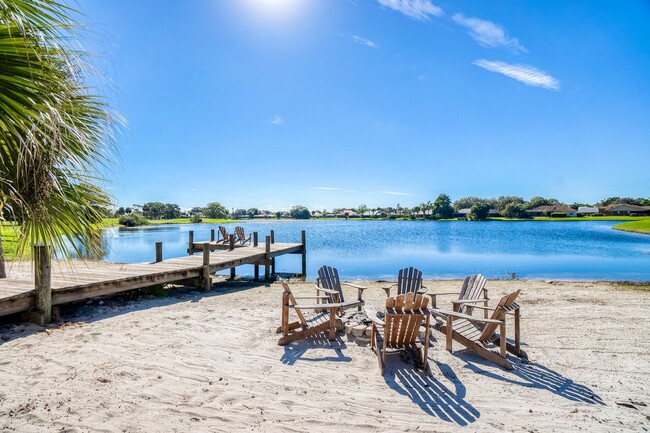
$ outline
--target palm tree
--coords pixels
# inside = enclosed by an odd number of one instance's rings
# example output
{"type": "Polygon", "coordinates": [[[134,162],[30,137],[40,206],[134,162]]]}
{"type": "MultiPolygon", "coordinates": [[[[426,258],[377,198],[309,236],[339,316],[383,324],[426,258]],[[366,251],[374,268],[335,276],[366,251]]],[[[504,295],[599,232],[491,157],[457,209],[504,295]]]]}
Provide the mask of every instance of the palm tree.
{"type": "MultiPolygon", "coordinates": [[[[104,174],[114,158],[116,132],[121,128],[122,121],[85,83],[91,70],[85,62],[85,53],[76,46],[78,26],[73,19],[77,12],[55,0],[0,0],[0,87],[2,95],[0,99],[0,220],[19,218],[17,254],[24,254],[31,243],[43,243],[64,257],[70,257],[69,250],[97,252],[100,247],[100,231],[96,224],[102,219],[98,208],[110,205],[110,197],[102,188],[104,174]]],[[[4,272],[4,256],[0,260],[0,272],[4,272]]]]}

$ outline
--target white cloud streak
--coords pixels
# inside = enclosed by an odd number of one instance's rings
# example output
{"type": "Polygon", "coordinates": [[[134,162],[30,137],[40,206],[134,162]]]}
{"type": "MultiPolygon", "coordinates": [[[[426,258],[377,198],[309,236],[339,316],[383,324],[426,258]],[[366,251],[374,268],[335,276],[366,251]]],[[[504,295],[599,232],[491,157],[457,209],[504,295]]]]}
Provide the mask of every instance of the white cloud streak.
{"type": "Polygon", "coordinates": [[[467,17],[459,13],[452,17],[453,21],[459,25],[469,29],[469,35],[482,46],[487,47],[504,47],[509,49],[516,53],[527,52],[524,46],[519,43],[518,39],[509,37],[501,26],[490,21],[477,18],[467,17]]]}
{"type": "Polygon", "coordinates": [[[383,191],[382,194],[394,195],[407,196],[413,196],[414,194],[403,192],[387,191],[383,191]]]}
{"type": "Polygon", "coordinates": [[[272,119],[268,121],[268,123],[279,126],[284,124],[284,120],[281,116],[275,115],[272,119]]]}
{"type": "Polygon", "coordinates": [[[341,191],[341,188],[331,187],[312,187],[313,190],[331,191],[341,191]]]}
{"type": "Polygon", "coordinates": [[[372,48],[378,48],[378,46],[374,41],[361,37],[357,35],[352,35],[351,38],[353,41],[359,44],[372,48]]]}
{"type": "Polygon", "coordinates": [[[439,7],[432,4],[430,0],[378,0],[379,4],[399,12],[409,17],[423,21],[428,21],[433,16],[438,17],[444,15],[444,11],[439,7]]]}
{"type": "Polygon", "coordinates": [[[496,72],[519,81],[530,86],[542,87],[551,90],[560,90],[560,81],[543,71],[529,65],[517,64],[510,64],[499,61],[490,61],[483,59],[472,62],[476,65],[491,72],[496,72]]]}

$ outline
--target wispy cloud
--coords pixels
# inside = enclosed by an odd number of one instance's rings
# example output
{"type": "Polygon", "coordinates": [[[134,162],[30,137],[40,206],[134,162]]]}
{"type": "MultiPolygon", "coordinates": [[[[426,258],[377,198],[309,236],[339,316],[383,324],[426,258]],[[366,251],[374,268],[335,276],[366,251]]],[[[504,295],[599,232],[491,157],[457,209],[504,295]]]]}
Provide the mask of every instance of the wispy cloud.
{"type": "Polygon", "coordinates": [[[378,45],[373,41],[362,37],[357,35],[352,35],[351,38],[353,41],[359,44],[364,45],[371,48],[378,48],[378,45]]]}
{"type": "Polygon", "coordinates": [[[279,126],[284,124],[284,120],[281,116],[277,115],[276,114],[273,118],[268,121],[268,123],[279,126]]]}
{"type": "Polygon", "coordinates": [[[381,193],[391,195],[409,196],[413,196],[415,194],[403,192],[388,191],[384,191],[381,193]]]}
{"type": "Polygon", "coordinates": [[[399,12],[412,18],[423,21],[429,20],[432,15],[438,17],[444,15],[443,9],[433,4],[432,4],[430,0],[378,0],[379,3],[384,6],[399,12]]]}
{"type": "Polygon", "coordinates": [[[331,187],[312,187],[313,190],[331,191],[341,191],[341,188],[331,187]]]}
{"type": "Polygon", "coordinates": [[[541,87],[552,90],[560,90],[560,81],[543,71],[529,65],[517,64],[510,64],[499,61],[490,61],[483,59],[472,62],[476,65],[489,71],[499,73],[519,81],[527,85],[541,87]]]}
{"type": "Polygon", "coordinates": [[[491,21],[470,17],[466,17],[458,12],[452,17],[453,21],[460,25],[469,29],[469,35],[477,41],[481,45],[487,47],[503,47],[511,49],[514,53],[524,52],[528,51],[521,45],[518,39],[509,37],[501,26],[491,21]]]}

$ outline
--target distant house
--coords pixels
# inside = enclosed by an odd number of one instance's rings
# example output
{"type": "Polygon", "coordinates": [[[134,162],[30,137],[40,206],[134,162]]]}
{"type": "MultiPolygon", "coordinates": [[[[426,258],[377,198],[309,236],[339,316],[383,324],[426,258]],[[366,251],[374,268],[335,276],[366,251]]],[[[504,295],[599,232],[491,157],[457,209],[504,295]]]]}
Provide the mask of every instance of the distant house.
{"type": "Polygon", "coordinates": [[[323,216],[322,212],[318,211],[312,211],[311,214],[312,217],[317,218],[321,218],[323,216]]]}
{"type": "Polygon", "coordinates": [[[373,211],[368,210],[362,213],[362,217],[364,218],[369,217],[367,218],[372,218],[374,214],[373,215],[373,211]]]}
{"type": "Polygon", "coordinates": [[[577,216],[577,210],[565,205],[547,205],[543,206],[539,206],[535,208],[527,210],[526,211],[529,215],[533,216],[546,216],[554,213],[559,214],[563,214],[569,217],[573,216],[577,216]]]}
{"type": "Polygon", "coordinates": [[[359,217],[359,216],[355,211],[348,209],[343,209],[335,216],[338,218],[345,218],[352,217],[350,218],[359,217]]]}
{"type": "MultiPolygon", "coordinates": [[[[452,217],[461,220],[466,219],[471,210],[470,208],[465,208],[463,209],[458,210],[460,211],[453,212],[452,217]]],[[[494,209],[489,209],[488,213],[488,217],[496,217],[500,216],[500,214],[498,210],[494,209]]]]}
{"type": "Polygon", "coordinates": [[[611,216],[618,216],[634,214],[643,215],[650,215],[650,206],[640,206],[628,204],[613,204],[603,208],[600,208],[600,212],[606,215],[611,216]]]}
{"type": "Polygon", "coordinates": [[[596,207],[580,206],[577,211],[578,216],[583,215],[592,215],[598,213],[599,213],[599,209],[596,207]]]}

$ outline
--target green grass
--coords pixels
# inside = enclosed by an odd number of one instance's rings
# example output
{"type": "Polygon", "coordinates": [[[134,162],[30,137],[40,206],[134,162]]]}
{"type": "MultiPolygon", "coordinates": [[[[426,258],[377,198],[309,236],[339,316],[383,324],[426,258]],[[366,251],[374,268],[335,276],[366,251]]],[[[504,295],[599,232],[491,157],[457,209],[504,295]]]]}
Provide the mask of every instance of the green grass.
{"type": "Polygon", "coordinates": [[[622,231],[633,232],[637,233],[650,234],[650,217],[645,217],[635,221],[619,224],[613,227],[613,229],[622,231]]]}
{"type": "Polygon", "coordinates": [[[2,245],[4,250],[5,256],[7,260],[13,260],[16,256],[16,249],[18,237],[17,227],[6,223],[1,225],[0,226],[0,235],[2,239],[2,245]]]}
{"type": "Polygon", "coordinates": [[[648,283],[622,283],[618,284],[614,284],[614,287],[618,289],[625,290],[632,290],[637,291],[650,292],[650,284],[648,283]]]}
{"type": "Polygon", "coordinates": [[[645,218],[643,217],[617,216],[599,216],[597,217],[561,217],[557,218],[549,217],[535,217],[531,220],[532,219],[510,219],[503,217],[490,217],[489,220],[508,221],[552,221],[556,222],[561,221],[635,221],[645,218]]]}

